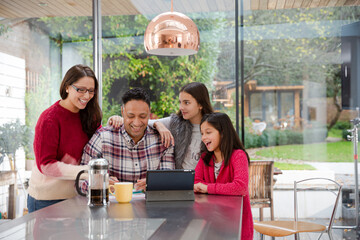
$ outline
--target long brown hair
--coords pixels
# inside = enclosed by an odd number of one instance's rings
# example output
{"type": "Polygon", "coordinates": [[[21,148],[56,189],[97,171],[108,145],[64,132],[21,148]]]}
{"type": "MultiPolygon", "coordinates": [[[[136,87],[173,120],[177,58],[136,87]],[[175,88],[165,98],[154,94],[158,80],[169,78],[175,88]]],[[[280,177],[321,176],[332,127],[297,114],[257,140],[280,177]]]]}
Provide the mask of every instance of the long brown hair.
{"type": "MultiPolygon", "coordinates": [[[[214,111],[211,104],[208,90],[204,84],[199,82],[192,82],[185,85],[181,88],[180,92],[185,92],[189,94],[193,97],[194,97],[198,104],[202,105],[201,113],[203,117],[206,114],[213,113],[214,111]]],[[[179,110],[176,114],[181,118],[183,118],[181,111],[179,110]]]]}
{"type": "Polygon", "coordinates": [[[94,73],[91,68],[85,65],[80,64],[72,67],[67,71],[64,77],[60,86],[60,97],[64,100],[68,97],[68,93],[66,91],[67,87],[71,85],[76,82],[83,77],[90,77],[94,79],[95,85],[95,92],[92,98],[87,104],[85,108],[79,111],[83,132],[84,131],[90,139],[100,125],[101,124],[102,116],[101,110],[98,101],[98,88],[99,86],[98,81],[94,73]]]}
{"type": "MultiPolygon", "coordinates": [[[[205,122],[207,122],[212,126],[219,132],[221,137],[220,142],[220,150],[224,157],[224,164],[226,167],[229,163],[232,153],[234,149],[240,149],[244,151],[248,159],[248,163],[250,162],[250,158],[233,126],[231,121],[227,114],[223,113],[213,113],[204,115],[201,121],[200,126],[205,122]]],[[[201,143],[201,155],[205,153],[203,159],[206,165],[210,165],[209,164],[214,153],[208,151],[204,143],[201,143]]]]}

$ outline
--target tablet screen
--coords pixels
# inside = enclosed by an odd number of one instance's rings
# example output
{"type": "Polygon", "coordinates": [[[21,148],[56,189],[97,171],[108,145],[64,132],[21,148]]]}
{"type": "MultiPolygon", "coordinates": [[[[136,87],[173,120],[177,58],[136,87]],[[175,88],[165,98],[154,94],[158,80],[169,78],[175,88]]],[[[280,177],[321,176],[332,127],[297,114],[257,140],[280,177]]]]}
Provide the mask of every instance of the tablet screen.
{"type": "Polygon", "coordinates": [[[193,190],[195,172],[192,170],[177,169],[175,170],[148,170],[147,173],[146,183],[147,185],[146,189],[151,191],[164,190],[193,190]]]}

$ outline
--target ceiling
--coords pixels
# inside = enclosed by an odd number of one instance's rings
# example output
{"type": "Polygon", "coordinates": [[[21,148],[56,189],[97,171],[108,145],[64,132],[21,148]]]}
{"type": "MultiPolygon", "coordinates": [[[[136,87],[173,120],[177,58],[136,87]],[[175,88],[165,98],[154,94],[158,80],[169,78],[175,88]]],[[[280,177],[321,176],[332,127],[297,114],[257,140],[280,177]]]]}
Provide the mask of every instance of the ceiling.
{"type": "MultiPolygon", "coordinates": [[[[92,0],[0,0],[0,18],[20,18],[43,17],[66,16],[92,16],[92,0]]],[[[171,0],[102,0],[101,10],[103,15],[135,15],[139,14],[150,15],[156,15],[160,13],[170,11],[171,0]]],[[[308,8],[342,6],[349,6],[360,5],[360,0],[245,0],[244,5],[244,10],[260,10],[275,9],[298,8],[308,8]]],[[[234,9],[234,0],[174,0],[174,11],[185,13],[194,12],[203,12],[230,11],[234,9]]]]}

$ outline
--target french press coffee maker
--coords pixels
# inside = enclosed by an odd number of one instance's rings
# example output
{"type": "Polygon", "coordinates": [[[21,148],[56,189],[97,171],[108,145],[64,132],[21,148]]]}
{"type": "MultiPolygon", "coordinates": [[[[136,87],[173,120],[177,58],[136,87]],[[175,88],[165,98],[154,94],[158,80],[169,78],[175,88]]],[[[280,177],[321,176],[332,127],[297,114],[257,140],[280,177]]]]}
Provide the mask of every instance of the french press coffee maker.
{"type": "Polygon", "coordinates": [[[99,158],[90,160],[89,164],[89,170],[83,170],[79,172],[76,178],[76,188],[78,193],[83,196],[88,196],[88,206],[103,206],[108,204],[109,200],[109,182],[108,165],[108,161],[103,158],[99,158]],[[82,192],[79,187],[79,181],[81,174],[86,173],[84,172],[88,172],[89,176],[88,193],[87,195],[82,192]]]}

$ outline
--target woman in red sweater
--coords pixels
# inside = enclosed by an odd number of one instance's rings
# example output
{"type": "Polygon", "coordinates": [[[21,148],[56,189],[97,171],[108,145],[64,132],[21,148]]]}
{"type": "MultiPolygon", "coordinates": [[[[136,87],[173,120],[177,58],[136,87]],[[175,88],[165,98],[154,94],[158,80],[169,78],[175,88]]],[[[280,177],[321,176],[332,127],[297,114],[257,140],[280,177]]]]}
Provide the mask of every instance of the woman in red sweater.
{"type": "Polygon", "coordinates": [[[85,166],[79,166],[83,148],[100,125],[102,117],[101,110],[98,103],[98,82],[93,71],[88,66],[82,65],[75,65],[68,70],[60,86],[60,93],[61,99],[44,111],[40,116],[35,128],[34,149],[36,164],[33,168],[28,190],[29,194],[27,202],[29,213],[63,200],[77,195],[74,186],[74,181],[78,172],[89,167],[85,166]]]}
{"type": "Polygon", "coordinates": [[[223,113],[213,113],[204,116],[200,125],[202,140],[201,158],[198,163],[195,169],[195,179],[194,192],[225,195],[240,195],[244,197],[243,214],[242,233],[241,240],[253,239],[253,223],[248,188],[248,171],[249,157],[235,130],[229,117],[223,113]]]}

